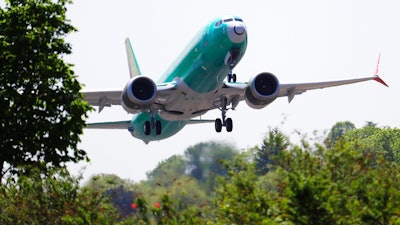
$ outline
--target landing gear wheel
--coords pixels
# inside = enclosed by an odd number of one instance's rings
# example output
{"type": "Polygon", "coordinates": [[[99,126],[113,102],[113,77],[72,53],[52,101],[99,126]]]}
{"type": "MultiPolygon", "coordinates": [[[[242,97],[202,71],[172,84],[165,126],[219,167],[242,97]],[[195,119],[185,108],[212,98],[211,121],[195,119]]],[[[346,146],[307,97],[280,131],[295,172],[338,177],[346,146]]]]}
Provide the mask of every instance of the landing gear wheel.
{"type": "Polygon", "coordinates": [[[155,123],[156,127],[155,125],[156,133],[156,135],[160,135],[162,131],[162,126],[160,121],[158,120],[156,120],[156,125],[155,123]]]}
{"type": "Polygon", "coordinates": [[[229,73],[227,77],[228,83],[232,83],[230,82],[235,83],[236,83],[237,78],[236,74],[229,73]]]}
{"type": "MultiPolygon", "coordinates": [[[[222,116],[221,114],[222,119],[216,119],[215,122],[215,129],[218,133],[221,132],[223,126],[224,127],[225,127],[227,132],[231,132],[233,129],[233,122],[231,118],[226,118],[226,113],[229,108],[227,108],[228,102],[228,101],[226,97],[222,97],[224,98],[221,98],[221,106],[218,108],[219,110],[220,108],[222,116]]],[[[233,76],[230,72],[229,76],[233,76]]]]}
{"type": "Polygon", "coordinates": [[[225,122],[225,124],[227,132],[231,132],[233,129],[233,122],[231,118],[227,118],[225,122]]]}
{"type": "Polygon", "coordinates": [[[145,135],[150,135],[151,131],[151,126],[150,121],[145,121],[144,125],[143,126],[143,130],[145,135]]]}
{"type": "Polygon", "coordinates": [[[215,122],[215,128],[216,132],[220,133],[222,129],[223,124],[222,123],[221,119],[216,119],[215,122]]]}

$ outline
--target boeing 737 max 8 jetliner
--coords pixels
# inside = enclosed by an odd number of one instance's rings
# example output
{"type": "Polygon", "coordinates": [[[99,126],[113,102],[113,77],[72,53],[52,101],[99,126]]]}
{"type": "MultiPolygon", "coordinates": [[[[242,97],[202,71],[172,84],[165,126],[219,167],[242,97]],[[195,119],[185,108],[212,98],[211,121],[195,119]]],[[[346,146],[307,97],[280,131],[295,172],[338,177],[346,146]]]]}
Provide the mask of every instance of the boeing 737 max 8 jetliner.
{"type": "Polygon", "coordinates": [[[112,105],[120,105],[129,113],[135,114],[131,120],[88,124],[88,128],[111,129],[126,129],[135,137],[142,140],[146,143],[170,137],[180,131],[185,125],[208,122],[214,122],[216,132],[220,132],[224,126],[228,133],[232,131],[232,119],[226,117],[226,112],[230,109],[235,109],[239,103],[244,100],[251,108],[260,109],[265,107],[279,97],[288,97],[289,102],[293,100],[294,96],[310,90],[336,86],[372,80],[377,81],[387,86],[383,80],[379,78],[376,70],[375,76],[346,80],[310,83],[286,84],[280,84],[276,76],[271,73],[265,72],[258,74],[248,82],[236,82],[236,75],[232,72],[245,53],[247,44],[247,32],[246,27],[242,19],[236,16],[224,16],[216,19],[204,26],[164,74],[157,82],[148,77],[142,75],[128,38],[125,42],[128,58],[131,79],[122,90],[84,91],[85,98],[92,106],[98,106],[100,111],[112,105]],[[194,119],[213,109],[219,109],[222,113],[221,118],[214,120],[208,120],[194,119]]]}

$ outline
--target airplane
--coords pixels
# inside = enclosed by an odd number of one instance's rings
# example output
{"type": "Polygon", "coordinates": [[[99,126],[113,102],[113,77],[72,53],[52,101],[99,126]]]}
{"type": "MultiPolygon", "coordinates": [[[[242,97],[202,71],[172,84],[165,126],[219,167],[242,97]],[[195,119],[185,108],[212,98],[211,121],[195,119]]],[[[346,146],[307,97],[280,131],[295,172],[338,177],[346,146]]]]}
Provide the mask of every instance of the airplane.
{"type": "Polygon", "coordinates": [[[279,97],[288,97],[289,104],[295,96],[303,93],[308,90],[319,89],[372,80],[388,86],[378,75],[380,53],[378,59],[377,67],[374,76],[345,80],[305,83],[281,84],[274,74],[267,72],[262,72],[255,76],[248,82],[237,82],[237,78],[233,71],[244,55],[247,47],[247,27],[241,18],[237,16],[222,16],[213,20],[202,28],[157,82],[149,77],[142,74],[140,69],[131,44],[128,37],[125,41],[129,67],[130,79],[122,90],[82,91],[91,106],[99,106],[99,113],[106,107],[114,105],[121,105],[126,112],[134,114],[131,120],[95,123],[89,123],[87,128],[98,129],[125,129],[130,132],[133,137],[140,139],[147,144],[152,141],[157,141],[171,137],[190,124],[214,123],[216,133],[221,131],[224,126],[228,133],[233,130],[233,120],[226,115],[228,110],[234,110],[241,101],[245,101],[249,107],[261,110],[279,97]],[[197,119],[209,111],[218,108],[221,112],[221,117],[214,120],[197,119]]]}

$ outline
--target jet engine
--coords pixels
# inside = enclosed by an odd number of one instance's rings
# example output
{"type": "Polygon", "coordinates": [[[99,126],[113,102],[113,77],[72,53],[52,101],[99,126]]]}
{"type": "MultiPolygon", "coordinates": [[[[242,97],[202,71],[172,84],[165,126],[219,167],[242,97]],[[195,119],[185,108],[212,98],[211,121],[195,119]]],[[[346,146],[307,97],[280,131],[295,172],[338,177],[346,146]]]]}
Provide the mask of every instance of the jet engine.
{"type": "Polygon", "coordinates": [[[130,80],[124,88],[122,92],[121,99],[121,105],[127,112],[132,113],[138,113],[151,106],[154,102],[156,97],[157,89],[156,85],[153,80],[148,77],[144,76],[136,76],[130,80]]]}
{"type": "Polygon", "coordinates": [[[278,96],[280,87],[278,79],[271,73],[265,72],[259,74],[252,79],[249,84],[245,91],[245,100],[248,106],[255,109],[259,109],[263,108],[274,101],[278,96]]]}

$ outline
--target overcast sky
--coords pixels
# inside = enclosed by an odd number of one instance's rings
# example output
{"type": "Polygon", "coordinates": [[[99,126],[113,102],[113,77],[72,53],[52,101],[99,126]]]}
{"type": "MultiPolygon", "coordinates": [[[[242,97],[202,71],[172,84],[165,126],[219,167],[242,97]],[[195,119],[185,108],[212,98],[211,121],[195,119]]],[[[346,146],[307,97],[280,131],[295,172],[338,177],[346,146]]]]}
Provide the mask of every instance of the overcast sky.
{"type": "MultiPolygon", "coordinates": [[[[132,1],[77,0],[69,7],[68,14],[73,24],[80,31],[68,37],[73,46],[73,54],[65,59],[74,64],[74,70],[87,90],[98,89],[121,89],[129,79],[129,74],[123,39],[130,37],[142,72],[156,81],[201,27],[217,16],[231,14],[242,17],[248,28],[248,46],[246,54],[234,71],[238,76],[238,81],[247,81],[258,73],[266,71],[274,73],[282,83],[306,82],[353,78],[373,75],[379,51],[382,51],[380,71],[381,77],[390,85],[389,89],[373,81],[347,86],[307,92],[294,98],[293,102],[289,104],[286,98],[280,98],[262,110],[251,110],[243,101],[235,112],[229,111],[228,116],[233,118],[234,128],[232,133],[215,133],[213,124],[187,126],[181,132],[169,139],[145,145],[142,141],[134,138],[125,130],[85,130],[80,147],[86,151],[91,159],[91,163],[81,163],[70,167],[75,174],[80,168],[85,167],[84,174],[86,180],[93,174],[106,173],[138,181],[146,178],[146,172],[151,170],[161,161],[175,154],[182,154],[186,148],[195,144],[214,140],[228,142],[241,149],[252,147],[261,142],[268,127],[280,126],[288,135],[295,137],[294,130],[310,133],[315,130],[322,132],[329,129],[335,122],[349,120],[359,127],[371,120],[381,126],[399,127],[399,101],[400,79],[399,68],[400,36],[399,29],[400,15],[398,11],[400,7],[399,1],[364,0],[352,1],[343,0],[335,1],[237,1],[233,0],[208,1],[132,1]]],[[[96,112],[90,114],[89,122],[130,119],[132,115],[128,115],[121,107],[106,108],[100,115],[96,112]]],[[[220,116],[220,111],[207,113],[203,118],[213,119],[220,116]]]]}

